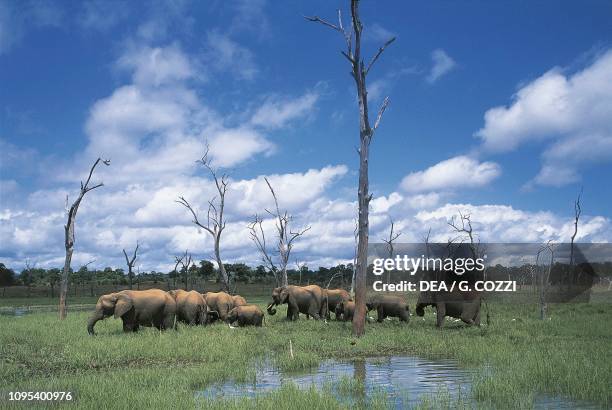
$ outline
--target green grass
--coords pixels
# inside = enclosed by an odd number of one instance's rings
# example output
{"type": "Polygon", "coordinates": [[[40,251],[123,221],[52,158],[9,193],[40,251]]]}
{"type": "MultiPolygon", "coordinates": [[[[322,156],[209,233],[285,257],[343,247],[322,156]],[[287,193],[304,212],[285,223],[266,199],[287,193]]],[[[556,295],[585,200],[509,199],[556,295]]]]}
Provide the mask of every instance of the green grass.
{"type": "MultiPolygon", "coordinates": [[[[0,316],[0,378],[4,390],[37,391],[75,391],[77,405],[86,408],[134,408],[187,408],[215,406],[219,408],[283,408],[290,402],[292,408],[347,408],[328,388],[301,390],[289,385],[254,400],[228,400],[212,402],[195,398],[194,394],[211,383],[227,380],[242,382],[254,379],[256,364],[267,358],[282,371],[309,369],[328,358],[348,359],[405,354],[431,358],[453,358],[462,366],[476,370],[471,394],[482,407],[530,408],[536,395],[546,394],[596,402],[603,407],[612,407],[612,353],[610,347],[612,336],[612,305],[608,303],[554,305],[550,307],[551,320],[537,320],[537,306],[501,304],[492,305],[492,326],[468,328],[448,320],[443,329],[434,328],[435,316],[429,311],[424,320],[415,316],[408,325],[393,321],[367,324],[365,337],[352,338],[350,323],[303,320],[291,323],[284,320],[286,310],[282,306],[275,316],[266,316],[264,327],[232,329],[222,324],[193,328],[181,326],[179,331],[161,332],[148,328],[135,334],[123,334],[120,320],[108,319],[96,325],[97,337],[88,337],[86,330],[87,312],[72,312],[65,321],[58,321],[55,313],[38,313],[20,317],[0,316]],[[289,339],[293,345],[294,358],[289,357],[289,339]]],[[[464,407],[441,394],[423,400],[420,408],[445,408],[464,407]]],[[[384,395],[375,394],[364,406],[382,408],[390,405],[384,395]]],[[[341,379],[338,388],[347,392],[360,387],[341,379]]],[[[260,298],[257,302],[263,307],[266,301],[260,298]]]]}

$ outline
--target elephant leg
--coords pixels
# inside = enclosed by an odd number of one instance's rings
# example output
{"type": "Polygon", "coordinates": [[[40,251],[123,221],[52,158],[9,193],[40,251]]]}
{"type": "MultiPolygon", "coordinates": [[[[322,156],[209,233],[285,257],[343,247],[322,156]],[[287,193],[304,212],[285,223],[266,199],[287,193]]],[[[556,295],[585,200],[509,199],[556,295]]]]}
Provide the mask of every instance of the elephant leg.
{"type": "Polygon", "coordinates": [[[315,305],[311,303],[308,314],[312,316],[315,320],[317,320],[321,319],[321,317],[319,313],[321,311],[317,311],[316,307],[315,305]]]}
{"type": "Polygon", "coordinates": [[[437,315],[437,319],[436,326],[440,328],[443,324],[445,319],[446,313],[446,308],[444,303],[437,303],[436,305],[437,315]]]}
{"type": "Polygon", "coordinates": [[[409,313],[407,309],[402,309],[400,312],[399,319],[400,317],[400,321],[407,322],[409,322],[409,313]]]}
{"type": "Polygon", "coordinates": [[[163,318],[163,322],[161,323],[160,330],[167,329],[176,329],[176,323],[177,319],[175,315],[167,315],[163,318]]]}
{"type": "Polygon", "coordinates": [[[465,323],[469,325],[473,325],[475,323],[474,319],[476,314],[475,315],[475,311],[473,308],[473,303],[464,303],[462,312],[461,316],[461,320],[465,323]]]}
{"type": "Polygon", "coordinates": [[[478,308],[474,319],[474,323],[475,325],[480,327],[481,321],[480,308],[478,308]]]}
{"type": "Polygon", "coordinates": [[[386,316],[385,315],[383,306],[379,305],[377,308],[377,320],[379,323],[384,321],[382,320],[384,320],[386,316]]]}
{"type": "Polygon", "coordinates": [[[133,332],[134,330],[134,326],[132,322],[126,319],[122,318],[123,324],[123,331],[127,333],[128,332],[133,332]]]}

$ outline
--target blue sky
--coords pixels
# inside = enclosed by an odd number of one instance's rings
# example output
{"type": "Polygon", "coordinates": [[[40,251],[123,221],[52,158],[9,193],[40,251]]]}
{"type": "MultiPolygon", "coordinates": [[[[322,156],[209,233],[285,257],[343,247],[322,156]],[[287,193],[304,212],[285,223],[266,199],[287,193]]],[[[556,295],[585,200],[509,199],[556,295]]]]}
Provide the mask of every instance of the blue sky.
{"type": "MultiPolygon", "coordinates": [[[[342,37],[324,27],[304,21],[303,14],[333,19],[338,6],[347,12],[346,1],[289,2],[256,0],[197,2],[86,2],[0,1],[0,259],[18,267],[27,259],[48,267],[62,264],[65,194],[74,195],[80,179],[97,155],[111,159],[112,165],[97,175],[106,187],[88,194],[79,215],[75,264],[96,260],[98,266],[123,266],[121,249],[143,242],[142,269],[167,269],[175,255],[188,248],[199,258],[210,257],[211,240],[191,226],[187,214],[172,201],[180,193],[202,208],[213,194],[208,177],[193,163],[203,151],[202,141],[209,139],[213,161],[232,175],[225,253],[227,259],[257,264],[258,256],[245,228],[252,215],[270,204],[263,177],[270,176],[284,206],[294,214],[296,226],[314,226],[296,247],[295,258],[316,266],[352,259],[357,157],[358,122],[354,89],[346,60],[341,57],[342,37]]],[[[370,175],[374,196],[371,238],[380,239],[393,217],[407,241],[417,241],[430,227],[439,241],[449,236],[447,221],[460,210],[471,214],[483,241],[568,240],[575,196],[584,187],[582,241],[608,241],[612,238],[609,176],[612,170],[612,10],[611,2],[437,2],[363,1],[364,48],[370,54],[390,36],[397,36],[368,77],[371,108],[374,112],[386,95],[392,100],[372,144],[370,175]]]]}

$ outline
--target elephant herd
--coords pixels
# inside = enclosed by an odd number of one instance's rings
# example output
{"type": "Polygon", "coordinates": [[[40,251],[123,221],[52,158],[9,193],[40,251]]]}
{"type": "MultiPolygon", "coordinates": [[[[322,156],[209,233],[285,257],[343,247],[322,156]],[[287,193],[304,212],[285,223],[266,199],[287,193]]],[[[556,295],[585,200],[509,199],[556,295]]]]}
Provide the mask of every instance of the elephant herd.
{"type": "MultiPolygon", "coordinates": [[[[87,327],[89,334],[94,334],[94,327],[97,322],[111,316],[122,319],[124,332],[136,332],[140,326],[153,327],[160,329],[176,328],[177,321],[191,325],[206,325],[218,320],[241,326],[262,326],[265,315],[259,306],[247,303],[244,297],[223,292],[214,292],[200,293],[196,291],[151,289],[140,291],[126,290],[101,296],[96,305],[96,309],[89,319],[87,327]]],[[[287,320],[297,320],[300,313],[315,319],[328,319],[333,311],[337,320],[349,321],[353,319],[355,305],[346,289],[324,289],[317,285],[299,286],[289,285],[272,289],[272,302],[267,305],[267,314],[274,315],[278,305],[287,304],[287,320]]],[[[437,313],[437,326],[441,327],[446,316],[457,318],[468,324],[480,325],[480,316],[481,296],[475,293],[455,292],[421,292],[416,305],[416,315],[423,316],[425,307],[434,306],[437,313]]],[[[376,310],[378,322],[382,322],[385,318],[396,317],[403,322],[409,322],[410,316],[408,304],[402,297],[387,295],[374,295],[365,302],[368,311],[376,310]]]]}
{"type": "Polygon", "coordinates": [[[236,323],[241,326],[250,325],[261,326],[263,321],[264,313],[257,305],[248,305],[246,299],[239,295],[230,295],[224,292],[209,292],[202,294],[196,291],[187,291],[180,289],[168,291],[156,289],[139,291],[126,290],[101,296],[98,300],[95,311],[89,318],[87,328],[89,334],[94,335],[94,327],[97,322],[111,316],[122,319],[124,332],[135,332],[142,326],[163,329],[175,328],[178,322],[194,325],[206,325],[217,320],[221,320],[231,324],[236,323]]]}

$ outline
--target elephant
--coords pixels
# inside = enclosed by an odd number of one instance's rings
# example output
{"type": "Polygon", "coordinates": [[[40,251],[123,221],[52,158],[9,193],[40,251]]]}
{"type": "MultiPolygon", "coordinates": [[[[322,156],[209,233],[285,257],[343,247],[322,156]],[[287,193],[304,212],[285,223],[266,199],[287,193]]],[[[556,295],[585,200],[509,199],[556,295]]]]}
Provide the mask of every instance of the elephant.
{"type": "Polygon", "coordinates": [[[190,325],[195,325],[197,324],[204,325],[215,319],[218,312],[209,310],[208,306],[202,294],[196,291],[187,291],[180,289],[167,291],[175,299],[177,306],[177,320],[190,325]]]}
{"type": "Polygon", "coordinates": [[[159,289],[141,290],[140,291],[126,290],[101,296],[98,300],[95,311],[89,318],[87,327],[89,335],[94,335],[94,327],[97,322],[113,315],[117,318],[121,318],[123,322],[123,328],[124,332],[136,332],[140,326],[153,326],[161,330],[176,327],[176,312],[177,308],[176,303],[173,297],[165,291],[159,289]]]}
{"type": "Polygon", "coordinates": [[[351,300],[350,293],[343,289],[324,289],[324,302],[326,305],[326,316],[328,320],[330,317],[330,311],[334,312],[337,320],[339,320],[340,316],[336,310],[338,303],[351,300]]]}
{"type": "Polygon", "coordinates": [[[203,295],[206,302],[210,310],[217,311],[219,319],[225,321],[229,312],[234,306],[234,302],[232,296],[225,292],[221,291],[222,292],[208,292],[203,295]]]}
{"type": "Polygon", "coordinates": [[[242,305],[233,308],[228,314],[226,321],[231,325],[232,323],[237,322],[240,327],[250,325],[261,327],[264,319],[264,314],[260,307],[256,305],[242,305]]]}
{"type": "Polygon", "coordinates": [[[247,302],[245,298],[239,295],[233,295],[232,298],[233,302],[233,306],[236,307],[240,306],[247,305],[247,302]]]}
{"type": "Polygon", "coordinates": [[[400,321],[409,322],[410,317],[408,304],[400,297],[396,296],[382,295],[377,295],[366,302],[367,311],[377,309],[377,321],[382,322],[387,317],[398,317],[400,321]]]}
{"type": "Polygon", "coordinates": [[[337,304],[335,310],[337,320],[352,321],[354,315],[355,307],[355,302],[348,300],[342,300],[337,304]]]}
{"type": "Polygon", "coordinates": [[[300,312],[317,319],[325,318],[326,312],[323,297],[323,291],[318,285],[300,286],[288,285],[273,289],[272,296],[273,301],[268,305],[267,310],[268,314],[273,315],[277,312],[274,306],[286,303],[288,305],[287,314],[287,320],[297,320],[300,312]]]}
{"type": "Polygon", "coordinates": [[[437,315],[436,327],[442,327],[446,316],[460,319],[467,324],[480,326],[480,311],[482,298],[479,293],[474,291],[464,292],[456,290],[452,292],[446,291],[429,291],[421,292],[417,302],[415,311],[418,316],[424,316],[424,308],[428,306],[435,306],[437,315]]]}

